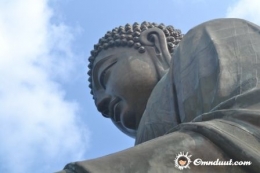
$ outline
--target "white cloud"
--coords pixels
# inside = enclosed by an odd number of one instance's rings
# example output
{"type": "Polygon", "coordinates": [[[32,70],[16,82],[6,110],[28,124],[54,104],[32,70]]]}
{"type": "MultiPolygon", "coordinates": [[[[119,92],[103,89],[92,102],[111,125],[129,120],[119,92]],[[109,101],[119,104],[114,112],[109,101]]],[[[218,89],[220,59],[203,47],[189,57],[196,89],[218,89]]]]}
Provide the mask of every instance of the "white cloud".
{"type": "Polygon", "coordinates": [[[237,0],[233,5],[228,8],[226,16],[229,17],[238,18],[242,18],[248,20],[257,24],[260,25],[260,1],[258,0],[237,0]]]}
{"type": "Polygon", "coordinates": [[[62,168],[65,163],[81,159],[87,148],[88,142],[88,130],[80,126],[76,116],[78,109],[77,103],[68,102],[64,98],[65,94],[60,84],[53,79],[65,80],[70,77],[71,71],[75,68],[75,64],[73,60],[73,51],[69,48],[74,35],[70,32],[70,28],[63,24],[56,25],[51,23],[50,21],[53,14],[47,0],[8,0],[6,1],[0,1],[0,136],[1,140],[0,145],[0,172],[18,173],[37,172],[53,172],[62,168]]]}

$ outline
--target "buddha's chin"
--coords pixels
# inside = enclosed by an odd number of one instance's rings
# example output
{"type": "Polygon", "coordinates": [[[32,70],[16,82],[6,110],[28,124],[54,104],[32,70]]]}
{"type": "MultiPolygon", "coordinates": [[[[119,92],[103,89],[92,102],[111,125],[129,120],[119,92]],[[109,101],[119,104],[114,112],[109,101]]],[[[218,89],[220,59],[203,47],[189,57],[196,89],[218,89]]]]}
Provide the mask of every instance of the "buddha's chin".
{"type": "Polygon", "coordinates": [[[112,120],[114,124],[115,124],[118,129],[127,135],[131,137],[135,138],[136,134],[136,129],[137,129],[136,125],[135,121],[136,123],[135,117],[132,115],[131,117],[131,113],[128,111],[123,111],[122,113],[121,111],[120,118],[116,120],[121,120],[119,121],[112,120]]]}
{"type": "Polygon", "coordinates": [[[125,128],[131,130],[136,130],[138,127],[137,126],[135,113],[133,111],[129,110],[125,110],[121,112],[120,116],[120,120],[122,124],[124,127],[125,128]]]}
{"type": "Polygon", "coordinates": [[[113,121],[113,122],[118,129],[125,134],[131,137],[135,138],[136,136],[136,130],[125,127],[121,122],[117,122],[113,121]]]}

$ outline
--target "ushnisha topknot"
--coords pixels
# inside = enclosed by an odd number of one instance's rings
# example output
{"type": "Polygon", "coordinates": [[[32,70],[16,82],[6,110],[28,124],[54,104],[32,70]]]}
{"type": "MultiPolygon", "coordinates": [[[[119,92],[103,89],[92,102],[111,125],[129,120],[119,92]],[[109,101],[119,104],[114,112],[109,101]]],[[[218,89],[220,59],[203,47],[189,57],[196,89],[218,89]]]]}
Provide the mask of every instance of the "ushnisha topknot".
{"type": "Polygon", "coordinates": [[[179,29],[174,29],[174,27],[170,25],[168,26],[163,25],[165,24],[160,24],[152,23],[144,21],[140,24],[136,22],[132,25],[131,24],[127,24],[124,26],[120,26],[115,28],[110,31],[107,32],[104,37],[100,38],[98,43],[94,45],[94,49],[91,51],[91,55],[88,60],[89,60],[89,64],[88,66],[89,70],[88,73],[89,77],[88,81],[90,82],[89,86],[91,90],[91,94],[93,95],[92,86],[92,74],[93,64],[96,57],[101,50],[105,50],[109,48],[122,46],[123,47],[127,47],[136,49],[139,53],[143,53],[145,52],[145,48],[139,40],[139,38],[142,32],[150,28],[152,28],[156,27],[162,30],[164,33],[167,39],[168,50],[172,53],[174,50],[176,46],[181,40],[183,37],[183,35],[179,29]]]}

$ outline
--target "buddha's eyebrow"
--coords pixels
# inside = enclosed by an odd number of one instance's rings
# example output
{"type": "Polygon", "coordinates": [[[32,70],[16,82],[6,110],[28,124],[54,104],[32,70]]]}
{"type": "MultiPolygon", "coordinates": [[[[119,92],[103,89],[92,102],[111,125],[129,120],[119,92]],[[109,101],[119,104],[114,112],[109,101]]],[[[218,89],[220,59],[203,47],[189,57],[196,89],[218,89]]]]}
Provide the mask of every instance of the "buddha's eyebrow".
{"type": "Polygon", "coordinates": [[[110,64],[106,66],[100,73],[99,78],[99,82],[104,89],[106,89],[106,83],[105,85],[104,80],[107,70],[110,69],[115,63],[116,65],[117,61],[113,61],[115,62],[109,63],[110,64]]]}
{"type": "Polygon", "coordinates": [[[101,67],[104,63],[106,63],[106,67],[102,69],[105,69],[110,66],[112,65],[110,64],[116,64],[114,63],[118,60],[117,59],[114,55],[109,55],[111,56],[108,56],[102,59],[95,64],[93,70],[93,77],[94,85],[97,85],[99,82],[99,73],[98,73],[101,67]]]}

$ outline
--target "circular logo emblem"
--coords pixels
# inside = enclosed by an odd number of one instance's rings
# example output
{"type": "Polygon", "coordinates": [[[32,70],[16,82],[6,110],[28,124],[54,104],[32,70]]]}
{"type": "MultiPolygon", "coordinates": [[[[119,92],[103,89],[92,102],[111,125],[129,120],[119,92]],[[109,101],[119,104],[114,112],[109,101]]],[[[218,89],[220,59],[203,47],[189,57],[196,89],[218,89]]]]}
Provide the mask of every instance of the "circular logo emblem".
{"type": "Polygon", "coordinates": [[[184,152],[180,152],[176,157],[174,161],[175,161],[175,167],[181,170],[185,169],[186,168],[190,168],[189,165],[192,161],[191,161],[190,157],[193,155],[188,155],[188,151],[185,155],[184,152]]]}

